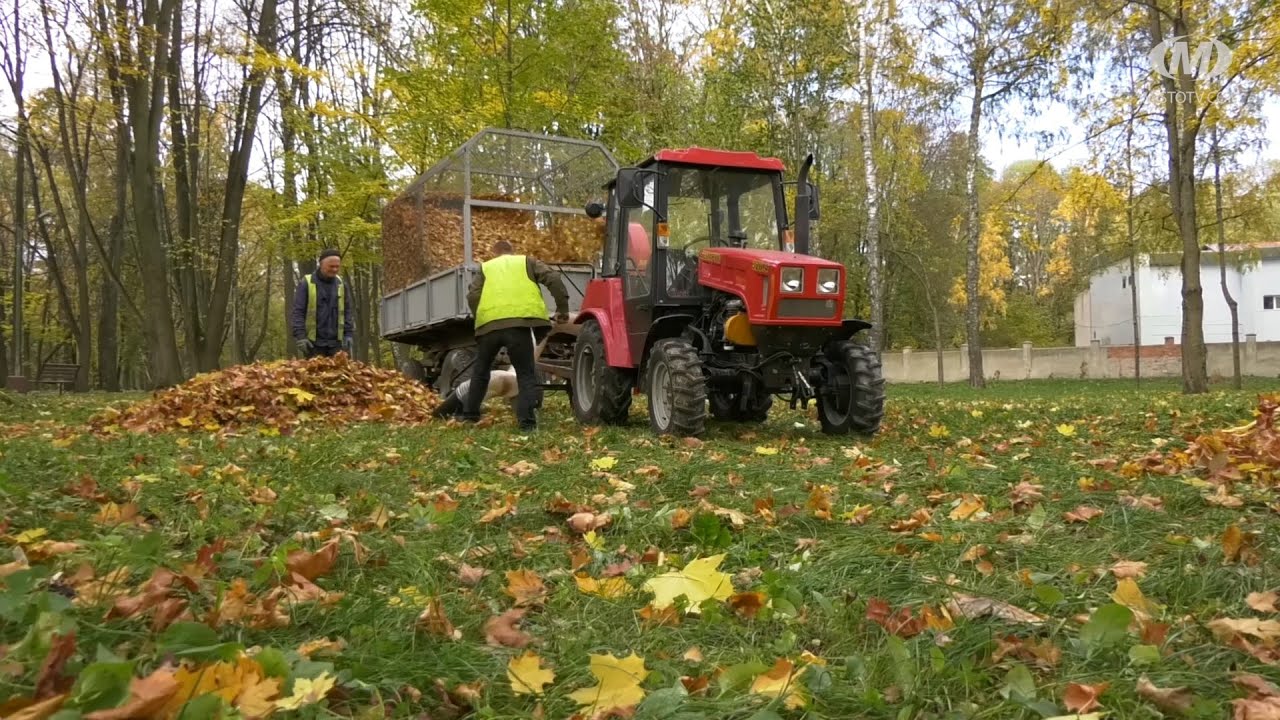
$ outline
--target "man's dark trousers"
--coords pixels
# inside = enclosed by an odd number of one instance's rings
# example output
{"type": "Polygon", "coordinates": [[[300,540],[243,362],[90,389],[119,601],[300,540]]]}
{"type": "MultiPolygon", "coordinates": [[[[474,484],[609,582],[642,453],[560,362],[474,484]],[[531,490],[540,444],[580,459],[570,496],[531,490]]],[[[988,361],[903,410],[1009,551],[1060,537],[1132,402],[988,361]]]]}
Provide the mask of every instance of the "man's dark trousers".
{"type": "Polygon", "coordinates": [[[463,419],[479,420],[480,410],[489,385],[489,371],[500,349],[505,346],[512,365],[517,375],[518,393],[516,404],[516,416],[521,429],[532,429],[536,424],[535,408],[537,404],[539,385],[534,358],[535,346],[533,330],[528,327],[511,327],[482,334],[477,337],[476,355],[472,366],[471,383],[462,414],[463,419]]]}
{"type": "Polygon", "coordinates": [[[339,347],[325,347],[313,345],[311,349],[307,354],[306,358],[309,359],[319,356],[328,357],[333,357],[342,349],[339,347]]]}

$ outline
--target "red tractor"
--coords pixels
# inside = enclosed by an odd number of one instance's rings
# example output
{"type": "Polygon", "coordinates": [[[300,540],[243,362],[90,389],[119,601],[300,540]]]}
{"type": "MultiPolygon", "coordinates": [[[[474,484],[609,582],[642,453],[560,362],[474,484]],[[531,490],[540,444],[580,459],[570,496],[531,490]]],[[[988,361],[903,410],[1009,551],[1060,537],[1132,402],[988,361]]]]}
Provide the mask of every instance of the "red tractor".
{"type": "Polygon", "coordinates": [[[558,343],[560,351],[543,354],[542,370],[566,378],[575,417],[588,425],[625,423],[636,389],[648,396],[650,424],[655,433],[694,436],[703,432],[708,412],[717,420],[764,421],[776,395],[788,399],[793,408],[814,399],[824,433],[873,435],[883,416],[884,386],[878,353],[852,339],[870,323],[843,317],[847,273],[841,264],[808,255],[810,221],[818,216],[816,189],[806,180],[813,157],[805,160],[797,180],[795,226],[789,224],[784,199],[783,162],[751,153],[691,148],[660,151],[637,167],[620,169],[607,186],[607,202],[587,205],[587,215],[607,223],[599,276],[590,281],[572,327],[558,328],[554,336],[577,335],[574,344],[558,343]]]}

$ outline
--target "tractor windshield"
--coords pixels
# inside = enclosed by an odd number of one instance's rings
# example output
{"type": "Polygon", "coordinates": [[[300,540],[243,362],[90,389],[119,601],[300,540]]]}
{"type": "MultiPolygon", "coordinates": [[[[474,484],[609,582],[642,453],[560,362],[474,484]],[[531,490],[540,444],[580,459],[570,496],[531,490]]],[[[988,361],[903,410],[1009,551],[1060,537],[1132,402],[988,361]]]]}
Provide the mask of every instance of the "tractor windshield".
{"type": "Polygon", "coordinates": [[[667,208],[666,217],[670,232],[667,286],[669,295],[688,296],[697,292],[697,254],[708,247],[739,247],[780,250],[776,187],[779,176],[772,173],[714,168],[672,167],[666,175],[667,208]]]}

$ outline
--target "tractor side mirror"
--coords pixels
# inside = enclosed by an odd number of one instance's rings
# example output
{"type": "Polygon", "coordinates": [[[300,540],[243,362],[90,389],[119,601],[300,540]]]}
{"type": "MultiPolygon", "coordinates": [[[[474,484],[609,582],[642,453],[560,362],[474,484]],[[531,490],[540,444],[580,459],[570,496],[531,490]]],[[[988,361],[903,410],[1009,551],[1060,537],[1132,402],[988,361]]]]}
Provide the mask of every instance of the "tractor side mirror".
{"type": "Polygon", "coordinates": [[[620,208],[639,208],[643,206],[643,198],[640,193],[642,185],[640,178],[640,170],[636,168],[623,168],[618,171],[616,183],[616,191],[620,208]]]}
{"type": "Polygon", "coordinates": [[[819,189],[816,185],[809,183],[810,200],[809,205],[809,219],[817,222],[820,218],[820,198],[819,189]]]}
{"type": "Polygon", "coordinates": [[[588,202],[584,209],[586,216],[592,219],[600,219],[605,213],[605,206],[600,202],[588,202]]]}

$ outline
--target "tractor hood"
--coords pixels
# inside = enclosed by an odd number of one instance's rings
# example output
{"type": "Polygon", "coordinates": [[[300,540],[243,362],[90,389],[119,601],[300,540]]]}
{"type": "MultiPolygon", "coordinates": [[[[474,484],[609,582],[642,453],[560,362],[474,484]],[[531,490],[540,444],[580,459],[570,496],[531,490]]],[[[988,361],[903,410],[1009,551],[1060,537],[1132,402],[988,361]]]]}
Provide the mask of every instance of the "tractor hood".
{"type": "Polygon", "coordinates": [[[846,281],[844,267],[839,263],[811,256],[778,251],[737,248],[708,248],[699,253],[698,274],[700,285],[736,295],[743,300],[745,311],[752,325],[840,325],[842,316],[846,281]],[[800,288],[783,292],[781,280],[784,273],[799,276],[800,288]],[[835,290],[820,291],[819,274],[830,275],[834,272],[837,283],[835,290]]]}
{"type": "Polygon", "coordinates": [[[836,262],[811,256],[772,250],[721,247],[706,249],[699,254],[700,264],[720,265],[729,270],[740,270],[751,271],[761,274],[771,273],[779,267],[786,266],[821,269],[826,268],[843,269],[843,265],[836,262]]]}

